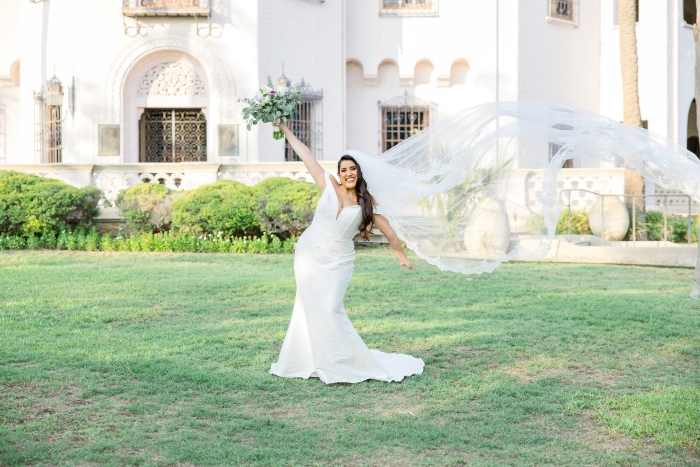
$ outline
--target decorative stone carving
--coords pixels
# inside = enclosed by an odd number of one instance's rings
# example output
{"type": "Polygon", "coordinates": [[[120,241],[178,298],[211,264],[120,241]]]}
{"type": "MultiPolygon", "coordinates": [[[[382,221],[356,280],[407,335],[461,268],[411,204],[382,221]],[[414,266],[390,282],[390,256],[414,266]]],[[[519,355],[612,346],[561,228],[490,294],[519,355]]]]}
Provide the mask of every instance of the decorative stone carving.
{"type": "MultiPolygon", "coordinates": [[[[103,170],[97,169],[93,175],[94,185],[102,191],[106,200],[110,203],[114,204],[120,192],[139,183],[138,173],[132,171],[127,172],[103,170]]],[[[100,206],[105,205],[101,199],[100,206]]]]}
{"type": "Polygon", "coordinates": [[[492,198],[482,198],[477,204],[471,214],[469,223],[466,228],[463,236],[465,248],[469,256],[476,258],[494,259],[500,254],[506,254],[510,239],[510,227],[504,201],[492,198]]]}
{"type": "Polygon", "coordinates": [[[619,198],[612,196],[601,196],[596,200],[591,209],[589,216],[589,222],[591,231],[594,235],[610,241],[621,241],[626,235],[630,225],[630,220],[629,213],[625,205],[619,198]]]}
{"type": "Polygon", "coordinates": [[[152,67],[144,76],[139,83],[137,93],[138,96],[197,96],[206,97],[206,90],[203,82],[194,69],[190,66],[181,62],[166,62],[152,67]]]}
{"type": "MultiPolygon", "coordinates": [[[[138,117],[133,109],[136,90],[132,94],[122,95],[124,85],[128,87],[135,67],[147,62],[149,66],[168,61],[178,61],[178,56],[186,55],[194,58],[202,66],[196,70],[209,82],[217,84],[207,90],[209,102],[207,118],[210,123],[215,126],[221,121],[236,122],[240,119],[236,99],[235,81],[225,57],[208,41],[183,29],[167,31],[149,36],[136,38],[118,54],[107,72],[102,98],[101,115],[96,123],[122,124],[122,162],[136,162],[138,149],[134,133],[137,129],[137,121],[138,117]],[[158,55],[158,61],[148,62],[158,55]],[[122,97],[127,108],[122,109],[122,97]]],[[[93,143],[96,151],[98,146],[98,131],[95,123],[93,133],[93,143]]],[[[136,80],[140,79],[143,74],[135,74],[136,80]]],[[[132,83],[135,89],[137,81],[132,83]]]]}

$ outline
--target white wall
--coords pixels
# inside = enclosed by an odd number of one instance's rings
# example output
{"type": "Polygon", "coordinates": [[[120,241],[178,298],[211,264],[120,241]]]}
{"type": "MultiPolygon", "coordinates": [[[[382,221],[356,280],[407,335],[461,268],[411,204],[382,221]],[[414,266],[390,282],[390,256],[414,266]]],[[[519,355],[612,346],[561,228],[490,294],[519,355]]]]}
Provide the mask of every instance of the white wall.
{"type": "Polygon", "coordinates": [[[599,113],[600,77],[600,0],[587,0],[579,3],[578,27],[559,22],[546,22],[548,0],[529,0],[520,2],[519,31],[518,80],[518,99],[524,101],[550,102],[569,105],[599,113]]]}
{"type": "MultiPolygon", "coordinates": [[[[322,3],[306,0],[260,0],[258,4],[259,29],[257,33],[258,47],[258,82],[264,85],[269,75],[274,84],[282,71],[281,61],[285,62],[284,73],[295,85],[303,79],[316,90],[323,90],[323,160],[337,160],[343,148],[344,84],[345,63],[343,50],[344,6],[342,0],[335,0],[322,3]]],[[[264,124],[258,136],[259,161],[282,161],[284,156],[284,140],[276,141],[272,138],[271,124],[264,124]]]]}
{"type": "MultiPolygon", "coordinates": [[[[375,0],[354,0],[346,3],[347,27],[347,147],[371,154],[378,154],[380,139],[380,112],[377,104],[406,93],[436,105],[434,121],[466,108],[494,100],[496,96],[496,13],[495,2],[467,2],[447,0],[440,1],[438,17],[392,17],[379,15],[379,3],[375,0]],[[465,77],[458,67],[453,68],[454,61],[466,61],[469,69],[465,77]],[[463,79],[453,79],[457,75],[462,75],[463,79]]],[[[515,76],[507,76],[508,68],[501,66],[501,87],[517,84],[515,76]]],[[[503,4],[513,3],[517,0],[501,0],[503,4]]]]}

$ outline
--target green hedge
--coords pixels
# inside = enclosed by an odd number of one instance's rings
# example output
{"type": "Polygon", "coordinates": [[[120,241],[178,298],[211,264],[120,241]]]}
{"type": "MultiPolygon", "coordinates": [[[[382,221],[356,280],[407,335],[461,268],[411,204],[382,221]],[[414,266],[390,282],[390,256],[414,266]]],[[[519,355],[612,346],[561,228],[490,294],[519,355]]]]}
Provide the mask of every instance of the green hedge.
{"type": "Polygon", "coordinates": [[[33,236],[51,232],[58,233],[63,230],[90,227],[99,212],[98,203],[102,195],[101,191],[94,187],[76,188],[61,181],[12,171],[0,171],[0,232],[11,235],[33,236]]]}
{"type": "Polygon", "coordinates": [[[184,252],[221,253],[247,253],[266,254],[289,253],[294,251],[297,239],[291,238],[283,241],[275,236],[229,237],[221,235],[196,235],[185,233],[142,233],[125,236],[120,233],[115,238],[110,234],[100,235],[94,228],[87,232],[80,230],[74,232],[62,231],[57,237],[52,231],[39,237],[0,234],[0,250],[49,249],[85,251],[184,252]]]}

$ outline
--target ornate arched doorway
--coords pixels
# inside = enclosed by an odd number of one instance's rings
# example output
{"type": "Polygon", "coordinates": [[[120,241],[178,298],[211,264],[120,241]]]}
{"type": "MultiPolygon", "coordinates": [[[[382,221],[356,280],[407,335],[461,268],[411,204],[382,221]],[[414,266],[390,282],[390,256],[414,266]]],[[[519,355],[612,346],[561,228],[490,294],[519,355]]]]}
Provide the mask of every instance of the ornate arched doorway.
{"type": "Polygon", "coordinates": [[[140,116],[138,125],[139,155],[139,162],[201,162],[207,160],[207,137],[206,114],[208,107],[208,99],[207,86],[197,63],[183,54],[174,60],[167,59],[151,67],[143,74],[136,87],[136,98],[134,103],[140,116]]]}

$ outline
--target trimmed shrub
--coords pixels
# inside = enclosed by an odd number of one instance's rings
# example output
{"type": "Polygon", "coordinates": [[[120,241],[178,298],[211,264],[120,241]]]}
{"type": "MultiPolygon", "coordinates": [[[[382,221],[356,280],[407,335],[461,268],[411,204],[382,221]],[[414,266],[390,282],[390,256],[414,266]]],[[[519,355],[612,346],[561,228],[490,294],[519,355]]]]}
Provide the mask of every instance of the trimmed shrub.
{"type": "Polygon", "coordinates": [[[258,202],[251,188],[238,182],[225,180],[221,180],[213,184],[203,186],[187,193],[173,202],[172,221],[174,230],[187,233],[204,234],[217,234],[221,231],[224,235],[233,236],[242,236],[257,235],[261,233],[256,214],[258,202]]]}
{"type": "Polygon", "coordinates": [[[282,177],[272,177],[264,180],[252,187],[258,198],[258,222],[265,233],[278,235],[282,240],[292,237],[298,237],[311,223],[318,200],[321,194],[319,188],[314,184],[282,177]]]}
{"type": "Polygon", "coordinates": [[[102,195],[101,191],[94,187],[76,188],[61,181],[12,171],[0,171],[0,231],[12,235],[23,235],[27,237],[51,232],[58,233],[63,230],[90,227],[98,213],[98,203],[102,195]]]}
{"type": "Polygon", "coordinates": [[[117,197],[117,205],[124,215],[127,226],[131,231],[152,232],[163,232],[170,229],[172,218],[172,202],[183,195],[180,193],[174,193],[170,194],[168,188],[164,185],[153,183],[143,183],[125,190],[117,197]]]}

